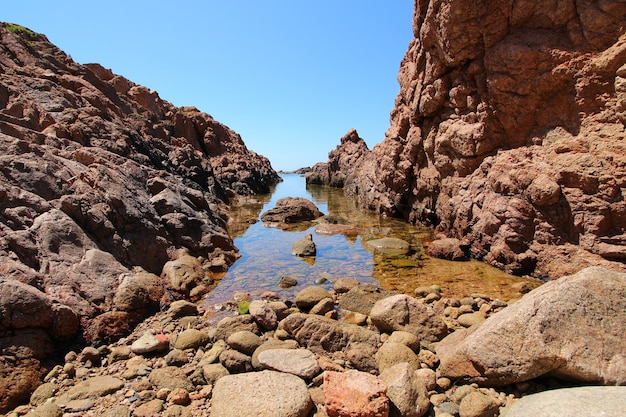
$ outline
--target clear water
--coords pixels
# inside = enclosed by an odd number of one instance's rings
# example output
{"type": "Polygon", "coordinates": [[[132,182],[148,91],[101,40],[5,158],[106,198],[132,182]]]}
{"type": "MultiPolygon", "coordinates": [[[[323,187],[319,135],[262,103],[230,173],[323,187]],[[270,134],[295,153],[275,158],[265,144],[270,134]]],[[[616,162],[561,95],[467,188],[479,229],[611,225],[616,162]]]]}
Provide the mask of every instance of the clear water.
{"type": "Polygon", "coordinates": [[[459,297],[477,293],[504,300],[509,300],[520,296],[510,285],[525,280],[532,286],[538,286],[538,282],[512,276],[478,261],[454,262],[429,258],[423,248],[432,238],[432,229],[412,225],[397,219],[386,218],[358,208],[353,200],[345,197],[343,190],[327,187],[306,185],[304,177],[294,174],[282,175],[283,181],[276,186],[272,194],[243,199],[233,204],[229,230],[242,257],[225,273],[214,277],[217,284],[201,303],[210,315],[217,314],[238,293],[249,294],[251,299],[257,299],[266,291],[278,292],[283,299],[292,299],[304,286],[319,285],[331,288],[335,279],[345,277],[355,278],[363,283],[372,283],[382,287],[410,294],[418,286],[440,285],[444,296],[459,297]],[[284,197],[303,197],[312,200],[323,213],[346,221],[354,230],[348,234],[323,235],[315,232],[317,222],[306,222],[286,230],[267,227],[259,220],[260,214],[275,206],[276,201],[284,197]],[[412,252],[408,255],[392,255],[375,252],[363,243],[380,237],[397,237],[409,242],[412,252]],[[312,234],[317,247],[317,257],[309,259],[299,258],[291,254],[293,244],[308,233],[312,234]],[[281,276],[290,276],[297,279],[298,285],[289,289],[281,289],[278,284],[281,276]]]}

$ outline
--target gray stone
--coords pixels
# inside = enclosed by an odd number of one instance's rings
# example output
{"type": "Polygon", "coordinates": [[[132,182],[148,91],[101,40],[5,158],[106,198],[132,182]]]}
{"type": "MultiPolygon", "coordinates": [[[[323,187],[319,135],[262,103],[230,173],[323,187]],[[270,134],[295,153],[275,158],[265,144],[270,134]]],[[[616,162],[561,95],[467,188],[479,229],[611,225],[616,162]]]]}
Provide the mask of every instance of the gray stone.
{"type": "Polygon", "coordinates": [[[181,388],[190,392],[194,390],[194,386],[183,371],[179,367],[167,366],[166,367],[154,369],[150,374],[148,379],[157,389],[166,388],[170,389],[181,388]]]}
{"type": "Polygon", "coordinates": [[[64,394],[60,397],[59,402],[63,403],[71,400],[93,398],[101,397],[117,391],[124,387],[124,382],[117,378],[110,376],[96,376],[81,382],[71,388],[64,394]]]}
{"type": "Polygon", "coordinates": [[[340,278],[335,281],[333,288],[337,294],[341,294],[346,293],[358,285],[359,285],[359,281],[353,278],[340,278]]]}
{"type": "Polygon", "coordinates": [[[252,356],[252,364],[253,368],[257,370],[261,370],[262,368],[260,363],[258,357],[261,353],[267,350],[274,349],[297,349],[298,345],[297,341],[291,339],[289,340],[270,339],[257,348],[254,352],[252,356]]]}
{"type": "Polygon", "coordinates": [[[320,367],[313,353],[305,349],[269,349],[260,353],[258,357],[259,364],[264,368],[281,372],[292,374],[304,379],[311,379],[320,372],[320,367]]]}
{"type": "Polygon", "coordinates": [[[165,357],[165,361],[167,365],[174,366],[180,366],[188,362],[188,358],[186,353],[180,349],[172,349],[165,357]]]}
{"type": "Polygon", "coordinates": [[[501,417],[561,417],[565,416],[588,417],[626,417],[626,386],[589,386],[583,387],[556,389],[526,396],[514,401],[501,411],[501,417]]]}
{"type": "Polygon", "coordinates": [[[305,382],[299,377],[289,374],[266,370],[265,371],[225,376],[219,379],[216,383],[212,394],[211,411],[211,417],[223,417],[244,416],[253,414],[257,417],[306,417],[312,409],[313,404],[305,382]]]}

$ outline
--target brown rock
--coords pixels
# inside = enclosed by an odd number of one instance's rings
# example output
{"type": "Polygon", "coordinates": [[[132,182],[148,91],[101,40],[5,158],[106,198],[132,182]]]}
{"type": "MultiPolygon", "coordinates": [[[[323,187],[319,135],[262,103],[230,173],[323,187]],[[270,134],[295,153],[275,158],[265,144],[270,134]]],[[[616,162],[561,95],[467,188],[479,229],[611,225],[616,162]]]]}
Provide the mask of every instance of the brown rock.
{"type": "Polygon", "coordinates": [[[416,373],[415,369],[407,363],[400,363],[386,369],[380,374],[379,379],[387,386],[387,395],[390,401],[391,415],[395,415],[405,417],[420,417],[427,413],[430,403],[427,389],[425,385],[416,373]]]}
{"type": "Polygon", "coordinates": [[[437,353],[441,362],[438,368],[439,376],[478,382],[482,384],[503,385],[524,381],[549,373],[553,375],[589,383],[612,384],[623,384],[626,373],[623,335],[626,331],[622,313],[626,307],[626,274],[616,272],[593,266],[572,276],[549,282],[525,295],[522,299],[487,319],[480,327],[453,333],[437,345],[437,353]]]}
{"type": "Polygon", "coordinates": [[[278,200],[274,208],[269,210],[261,215],[261,220],[265,222],[274,223],[284,223],[288,224],[306,221],[313,220],[324,215],[322,214],[312,201],[302,198],[286,197],[278,200]]]}
{"type": "Polygon", "coordinates": [[[428,255],[434,257],[454,261],[465,261],[469,259],[461,247],[461,243],[458,239],[450,238],[438,239],[431,242],[428,247],[428,255]]]}
{"type": "Polygon", "coordinates": [[[351,132],[329,156],[328,162],[314,166],[306,181],[344,187],[348,194],[355,195],[361,205],[382,213],[437,226],[437,231],[468,243],[470,254],[515,274],[536,273],[557,277],[596,264],[623,270],[626,208],[620,190],[624,188],[625,165],[626,76],[623,69],[626,37],[620,30],[626,17],[626,9],[616,0],[600,6],[594,3],[559,2],[557,8],[540,1],[517,2],[510,0],[474,6],[460,0],[447,1],[445,7],[434,0],[416,3],[413,18],[413,36],[397,74],[400,88],[384,140],[370,151],[351,132]]]}
{"type": "Polygon", "coordinates": [[[323,300],[328,298],[332,298],[332,295],[325,289],[319,286],[309,286],[299,291],[295,298],[295,302],[298,308],[307,311],[323,300]]]}

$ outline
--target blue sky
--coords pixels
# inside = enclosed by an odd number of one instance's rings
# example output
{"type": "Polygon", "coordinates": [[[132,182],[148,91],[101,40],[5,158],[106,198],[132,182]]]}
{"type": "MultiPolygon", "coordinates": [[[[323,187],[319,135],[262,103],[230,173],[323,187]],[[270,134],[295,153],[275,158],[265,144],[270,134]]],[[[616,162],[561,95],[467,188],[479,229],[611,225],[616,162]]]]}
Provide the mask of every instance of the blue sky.
{"type": "Polygon", "coordinates": [[[371,147],[382,140],[389,125],[389,115],[399,88],[396,78],[400,62],[412,36],[411,24],[413,0],[318,0],[314,2],[293,0],[161,1],[116,0],[103,2],[34,0],[30,1],[6,1],[0,12],[0,20],[20,24],[42,34],[81,64],[97,62],[132,81],[157,91],[162,98],[178,106],[195,106],[239,133],[249,148],[269,158],[275,169],[291,170],[327,160],[327,153],[338,145],[341,137],[351,128],[355,128],[371,147]]]}

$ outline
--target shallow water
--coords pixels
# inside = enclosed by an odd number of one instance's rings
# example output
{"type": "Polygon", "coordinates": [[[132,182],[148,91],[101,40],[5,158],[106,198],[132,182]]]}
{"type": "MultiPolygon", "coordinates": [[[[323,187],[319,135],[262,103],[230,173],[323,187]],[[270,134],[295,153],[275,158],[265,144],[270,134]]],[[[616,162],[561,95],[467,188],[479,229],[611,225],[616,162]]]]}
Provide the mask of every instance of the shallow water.
{"type": "Polygon", "coordinates": [[[238,292],[250,294],[250,299],[257,299],[264,291],[276,291],[285,299],[293,299],[298,291],[309,285],[321,285],[330,289],[334,280],[344,277],[355,278],[363,283],[372,283],[382,287],[411,294],[418,286],[441,285],[443,297],[460,297],[477,293],[507,301],[521,296],[510,285],[523,280],[533,287],[540,285],[538,281],[512,276],[479,261],[454,262],[435,259],[426,255],[424,248],[432,238],[431,228],[417,227],[397,219],[386,218],[358,208],[353,200],[345,197],[343,190],[327,187],[306,185],[304,177],[294,174],[282,175],[283,181],[277,185],[271,195],[248,198],[233,204],[229,229],[242,256],[226,273],[214,277],[217,284],[201,303],[209,316],[217,313],[238,292]],[[308,222],[298,225],[296,229],[284,230],[267,227],[258,219],[261,214],[274,206],[277,200],[284,197],[304,197],[313,201],[323,213],[341,219],[353,227],[350,234],[323,235],[315,232],[316,222],[308,222]],[[408,255],[391,255],[372,250],[364,242],[382,237],[397,237],[409,242],[412,252],[408,255]],[[302,259],[291,254],[293,243],[308,234],[312,234],[317,247],[317,256],[312,259],[302,259]],[[281,289],[277,283],[283,275],[298,279],[298,285],[289,289],[281,289]]]}

